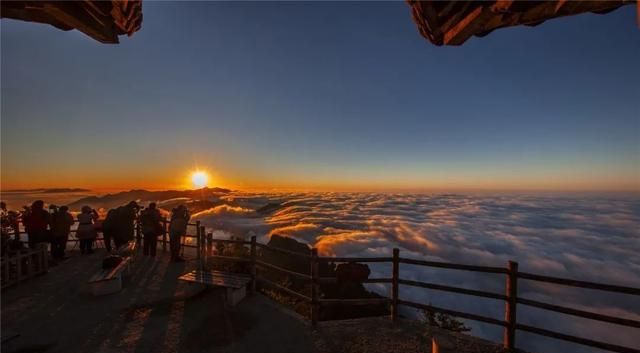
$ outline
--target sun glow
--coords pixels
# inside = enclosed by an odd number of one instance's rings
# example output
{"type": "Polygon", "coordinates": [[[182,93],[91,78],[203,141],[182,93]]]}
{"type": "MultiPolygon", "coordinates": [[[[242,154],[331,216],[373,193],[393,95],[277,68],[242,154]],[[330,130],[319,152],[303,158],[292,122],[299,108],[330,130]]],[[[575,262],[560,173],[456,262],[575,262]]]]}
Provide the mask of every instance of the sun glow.
{"type": "Polygon", "coordinates": [[[191,175],[191,181],[194,188],[203,188],[207,186],[208,184],[209,177],[207,172],[197,170],[199,171],[194,171],[191,175]]]}

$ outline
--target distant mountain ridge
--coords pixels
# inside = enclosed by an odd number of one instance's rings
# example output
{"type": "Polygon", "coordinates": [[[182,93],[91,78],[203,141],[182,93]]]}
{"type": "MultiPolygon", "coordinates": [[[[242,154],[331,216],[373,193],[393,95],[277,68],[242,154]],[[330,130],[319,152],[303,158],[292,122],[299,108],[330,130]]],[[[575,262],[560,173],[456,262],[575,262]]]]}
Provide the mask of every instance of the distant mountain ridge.
{"type": "Polygon", "coordinates": [[[76,188],[35,188],[31,189],[12,189],[6,190],[3,192],[24,193],[59,193],[82,192],[90,192],[90,189],[76,188]]]}
{"type": "Polygon", "coordinates": [[[123,205],[131,201],[150,202],[155,202],[179,198],[204,199],[230,193],[233,190],[217,187],[212,188],[205,188],[193,190],[176,190],[152,191],[141,189],[137,189],[99,196],[88,196],[75,201],[69,204],[70,209],[78,209],[85,205],[88,205],[94,208],[111,208],[123,205]]]}

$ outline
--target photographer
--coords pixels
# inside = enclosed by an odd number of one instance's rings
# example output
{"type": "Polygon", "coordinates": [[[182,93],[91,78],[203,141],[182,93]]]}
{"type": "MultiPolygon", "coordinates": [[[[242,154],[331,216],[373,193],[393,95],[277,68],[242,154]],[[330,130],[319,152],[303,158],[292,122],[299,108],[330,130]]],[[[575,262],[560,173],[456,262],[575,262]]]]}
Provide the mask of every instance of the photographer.
{"type": "Polygon", "coordinates": [[[83,206],[81,210],[82,211],[77,217],[79,224],[76,235],[80,242],[80,246],[81,254],[93,254],[93,243],[97,236],[97,233],[95,227],[95,223],[98,218],[98,214],[95,210],[88,206],[83,206]]]}
{"type": "Polygon", "coordinates": [[[157,245],[157,237],[163,232],[162,217],[156,206],[156,203],[150,203],[148,208],[145,209],[141,212],[140,217],[141,229],[144,236],[143,243],[143,251],[145,256],[149,255],[155,258],[157,245]]]}
{"type": "Polygon", "coordinates": [[[185,205],[180,205],[173,209],[171,214],[170,235],[170,243],[171,257],[172,261],[177,262],[184,262],[184,260],[179,254],[180,250],[181,238],[185,233],[186,235],[186,230],[190,217],[189,211],[185,205]]]}
{"type": "Polygon", "coordinates": [[[66,246],[69,236],[71,227],[75,222],[72,215],[68,211],[68,206],[62,206],[52,214],[51,229],[52,236],[51,243],[51,252],[53,258],[59,260],[64,259],[65,256],[66,246]]]}
{"type": "Polygon", "coordinates": [[[50,223],[50,215],[44,208],[44,201],[38,200],[33,202],[30,208],[25,207],[25,212],[22,218],[28,237],[29,248],[34,249],[41,243],[48,241],[48,227],[50,223]]]}
{"type": "Polygon", "coordinates": [[[137,219],[140,208],[138,204],[134,201],[130,201],[126,206],[120,206],[117,210],[118,214],[118,218],[117,231],[114,237],[115,246],[118,248],[130,241],[134,240],[135,234],[135,222],[137,219]]]}

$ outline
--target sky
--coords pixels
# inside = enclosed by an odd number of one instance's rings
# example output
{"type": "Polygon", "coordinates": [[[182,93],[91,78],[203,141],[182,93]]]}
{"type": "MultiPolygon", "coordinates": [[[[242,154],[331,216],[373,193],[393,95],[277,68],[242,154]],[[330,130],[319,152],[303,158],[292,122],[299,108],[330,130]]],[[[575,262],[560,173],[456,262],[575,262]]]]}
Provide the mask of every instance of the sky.
{"type": "Polygon", "coordinates": [[[633,5],[605,15],[587,14],[549,21],[539,26],[500,29],[483,38],[474,37],[459,47],[436,47],[420,36],[405,2],[347,3],[315,2],[203,2],[183,3],[145,1],[143,29],[116,45],[103,45],[77,31],[64,32],[51,26],[3,19],[1,23],[1,189],[36,187],[80,187],[96,189],[148,188],[153,189],[189,187],[188,174],[197,168],[210,172],[210,185],[244,189],[295,189],[349,191],[516,190],[586,191],[640,191],[640,34],[633,5]]]}

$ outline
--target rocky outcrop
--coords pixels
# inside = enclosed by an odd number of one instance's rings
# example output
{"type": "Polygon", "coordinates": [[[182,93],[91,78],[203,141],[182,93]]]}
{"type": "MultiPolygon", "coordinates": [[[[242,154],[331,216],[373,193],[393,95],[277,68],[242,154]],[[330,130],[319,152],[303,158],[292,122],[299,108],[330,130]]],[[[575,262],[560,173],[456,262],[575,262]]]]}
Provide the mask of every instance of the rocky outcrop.
{"type": "MultiPolygon", "coordinates": [[[[380,298],[381,296],[366,289],[362,283],[369,277],[371,272],[367,264],[345,263],[337,264],[320,262],[319,267],[319,275],[323,278],[336,278],[332,281],[322,282],[320,286],[320,297],[328,299],[347,299],[380,298]]],[[[331,320],[362,317],[385,315],[390,312],[386,304],[377,304],[357,305],[339,304],[330,306],[323,306],[320,313],[320,320],[331,320]]],[[[259,256],[262,261],[293,271],[301,273],[310,273],[310,262],[309,258],[279,252],[265,248],[260,251],[259,256]]],[[[263,271],[259,273],[274,282],[285,285],[290,289],[308,296],[311,292],[310,282],[275,271],[263,271]]],[[[304,255],[310,255],[310,247],[306,244],[299,242],[294,239],[277,235],[273,235],[268,245],[277,248],[304,255]]],[[[302,314],[308,315],[308,306],[296,305],[296,309],[302,314]]]]}

